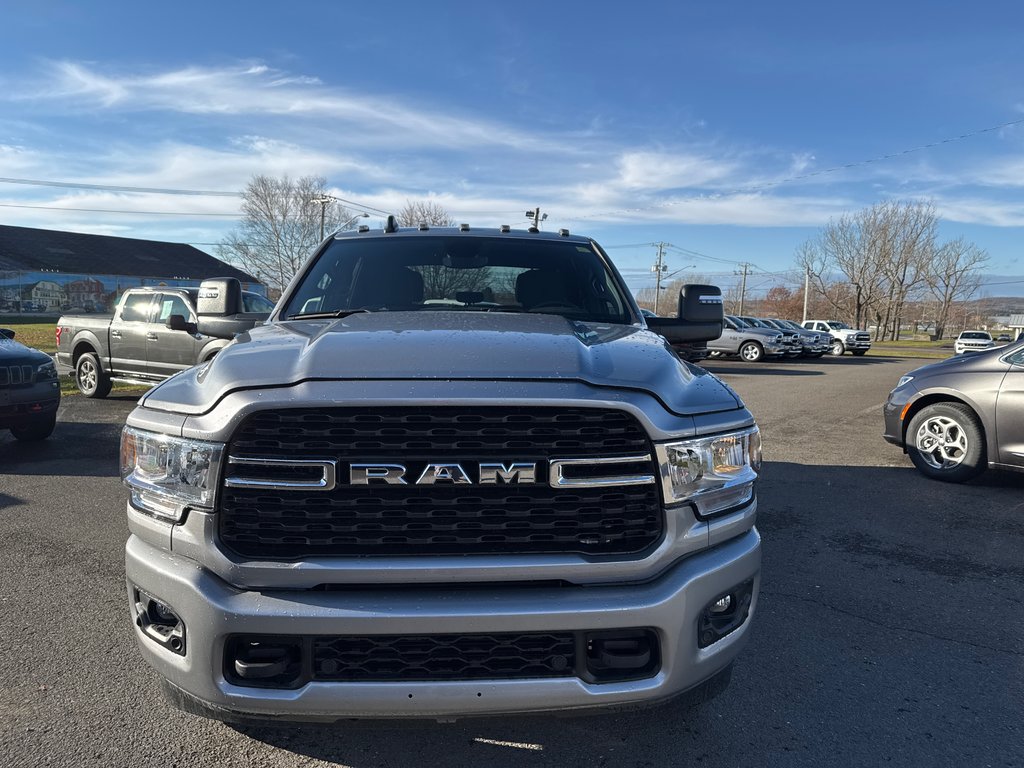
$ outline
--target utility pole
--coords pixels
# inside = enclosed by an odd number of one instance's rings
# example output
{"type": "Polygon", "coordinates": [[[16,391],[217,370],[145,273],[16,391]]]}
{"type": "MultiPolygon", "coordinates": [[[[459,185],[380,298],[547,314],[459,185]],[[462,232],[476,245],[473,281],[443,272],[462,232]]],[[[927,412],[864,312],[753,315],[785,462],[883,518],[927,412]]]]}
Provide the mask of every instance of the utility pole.
{"type": "Polygon", "coordinates": [[[743,263],[740,265],[743,269],[742,274],[741,290],[739,312],[741,317],[744,313],[746,282],[749,269],[751,265],[747,263],[743,263]]]}
{"type": "Polygon", "coordinates": [[[539,206],[533,210],[526,211],[526,218],[532,220],[532,229],[539,229],[539,223],[547,219],[547,214],[542,214],[539,206]]]}
{"type": "Polygon", "coordinates": [[[805,267],[804,301],[803,304],[803,314],[802,323],[806,322],[808,313],[809,281],[810,277],[809,267],[805,267]]]}
{"type": "Polygon", "coordinates": [[[667,244],[663,242],[660,242],[655,244],[658,248],[657,261],[652,267],[652,271],[656,273],[656,284],[655,307],[654,309],[655,315],[659,315],[659,308],[662,274],[667,270],[667,265],[663,264],[664,249],[667,244]]]}

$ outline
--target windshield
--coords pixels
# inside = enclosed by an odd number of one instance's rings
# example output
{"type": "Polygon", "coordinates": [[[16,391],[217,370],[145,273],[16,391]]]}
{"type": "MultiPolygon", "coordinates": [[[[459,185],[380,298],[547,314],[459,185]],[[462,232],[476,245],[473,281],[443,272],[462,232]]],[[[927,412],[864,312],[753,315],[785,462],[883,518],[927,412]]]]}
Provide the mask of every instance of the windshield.
{"type": "Polygon", "coordinates": [[[727,319],[732,322],[736,329],[741,329],[750,328],[749,324],[744,321],[740,318],[735,316],[727,316],[727,319]]]}
{"type": "Polygon", "coordinates": [[[575,241],[555,241],[439,234],[427,236],[334,240],[305,274],[282,311],[282,319],[317,316],[337,316],[356,311],[497,311],[551,313],[577,320],[618,323],[634,322],[629,302],[603,259],[591,246],[575,241]]]}
{"type": "Polygon", "coordinates": [[[829,321],[828,325],[832,328],[838,330],[846,330],[851,329],[849,326],[842,322],[838,321],[829,321]]]}
{"type": "Polygon", "coordinates": [[[960,338],[963,339],[980,340],[991,341],[991,336],[986,332],[976,332],[966,331],[961,333],[960,338]]]}

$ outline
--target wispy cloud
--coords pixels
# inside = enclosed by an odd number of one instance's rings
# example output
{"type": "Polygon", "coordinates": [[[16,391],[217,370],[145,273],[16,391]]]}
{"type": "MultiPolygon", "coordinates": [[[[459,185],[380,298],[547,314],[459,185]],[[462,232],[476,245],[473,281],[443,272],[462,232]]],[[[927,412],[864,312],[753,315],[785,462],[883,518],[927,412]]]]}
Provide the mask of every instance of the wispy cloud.
{"type": "Polygon", "coordinates": [[[192,66],[153,74],[106,73],[93,66],[77,62],[64,61],[51,63],[41,81],[11,92],[9,98],[34,105],[59,104],[63,111],[76,108],[128,112],[161,111],[195,115],[301,117],[335,120],[335,131],[359,130],[352,137],[401,139],[402,146],[465,148],[471,146],[501,146],[552,152],[572,152],[572,144],[471,116],[459,116],[440,109],[428,109],[394,99],[376,97],[324,85],[318,78],[280,72],[261,64],[218,68],[192,66]]]}
{"type": "Polygon", "coordinates": [[[618,159],[619,174],[615,184],[622,188],[632,190],[690,189],[703,187],[712,182],[719,182],[730,177],[737,171],[739,164],[734,160],[684,153],[641,151],[628,151],[618,159]]]}

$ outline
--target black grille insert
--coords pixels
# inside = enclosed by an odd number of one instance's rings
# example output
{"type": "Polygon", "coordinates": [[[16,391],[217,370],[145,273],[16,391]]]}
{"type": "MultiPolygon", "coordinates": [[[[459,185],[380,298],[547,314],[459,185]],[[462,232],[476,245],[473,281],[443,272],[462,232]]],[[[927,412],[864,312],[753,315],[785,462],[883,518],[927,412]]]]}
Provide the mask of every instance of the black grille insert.
{"type": "Polygon", "coordinates": [[[532,634],[485,634],[406,636],[316,637],[313,641],[313,678],[326,681],[428,681],[565,677],[575,675],[575,636],[571,633],[532,634]]]}
{"type": "MultiPolygon", "coordinates": [[[[242,556],[277,559],[328,556],[545,553],[620,554],[640,552],[658,542],[663,532],[663,517],[657,485],[551,488],[547,483],[548,461],[557,458],[603,458],[654,454],[642,426],[628,413],[609,409],[499,408],[295,409],[257,412],[246,419],[233,437],[227,453],[234,457],[338,461],[339,483],[333,490],[222,487],[220,537],[226,546],[242,556]],[[347,485],[349,463],[398,463],[410,467],[427,462],[453,462],[475,467],[477,462],[536,463],[536,484],[457,485],[446,483],[416,486],[413,472],[408,485],[347,485]]],[[[652,462],[617,466],[612,470],[587,468],[586,477],[627,471],[658,475],[652,462]]],[[[296,470],[295,480],[310,479],[316,471],[296,470]]]]}

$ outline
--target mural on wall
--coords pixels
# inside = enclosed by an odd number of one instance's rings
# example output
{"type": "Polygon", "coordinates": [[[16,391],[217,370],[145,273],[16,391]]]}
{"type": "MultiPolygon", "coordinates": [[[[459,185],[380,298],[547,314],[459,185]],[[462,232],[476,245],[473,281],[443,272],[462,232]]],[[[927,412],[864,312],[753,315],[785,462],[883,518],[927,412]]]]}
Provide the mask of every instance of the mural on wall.
{"type": "MultiPolygon", "coordinates": [[[[0,313],[43,314],[82,313],[111,313],[122,293],[127,289],[141,286],[162,287],[198,287],[200,280],[102,275],[73,275],[61,273],[6,271],[0,270],[0,313]]],[[[266,288],[259,283],[242,283],[243,289],[266,296],[266,288]]]]}

